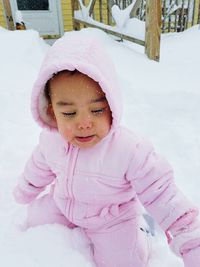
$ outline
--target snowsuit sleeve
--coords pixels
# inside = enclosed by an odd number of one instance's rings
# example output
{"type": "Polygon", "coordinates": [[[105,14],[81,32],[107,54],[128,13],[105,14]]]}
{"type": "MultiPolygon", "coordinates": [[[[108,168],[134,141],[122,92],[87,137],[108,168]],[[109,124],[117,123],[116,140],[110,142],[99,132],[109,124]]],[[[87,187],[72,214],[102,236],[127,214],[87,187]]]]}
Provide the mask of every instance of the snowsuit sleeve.
{"type": "Polygon", "coordinates": [[[173,177],[173,170],[166,160],[155,152],[150,142],[146,140],[142,139],[135,145],[135,152],[131,160],[127,174],[127,178],[136,192],[139,199],[146,209],[155,219],[167,235],[169,244],[171,248],[177,255],[181,256],[185,253],[182,249],[187,244],[188,251],[193,249],[200,248],[200,226],[197,218],[198,214],[198,210],[184,195],[176,186],[173,177]]]}
{"type": "Polygon", "coordinates": [[[41,133],[40,137],[40,141],[39,143],[34,150],[30,158],[26,163],[24,171],[19,178],[18,183],[14,190],[13,194],[16,201],[17,202],[21,204],[25,204],[30,202],[37,197],[37,195],[41,193],[45,188],[48,184],[52,183],[55,177],[55,175],[51,170],[45,160],[45,158],[42,147],[43,147],[43,136],[41,133]]]}

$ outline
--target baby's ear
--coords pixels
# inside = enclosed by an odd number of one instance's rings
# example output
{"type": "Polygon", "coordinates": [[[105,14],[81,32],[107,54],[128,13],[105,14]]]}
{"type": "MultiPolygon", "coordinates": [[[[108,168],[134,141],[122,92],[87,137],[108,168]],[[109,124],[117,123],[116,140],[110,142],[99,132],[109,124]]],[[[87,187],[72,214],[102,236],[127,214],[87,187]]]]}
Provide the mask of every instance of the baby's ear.
{"type": "Polygon", "coordinates": [[[52,104],[49,104],[47,108],[47,115],[50,116],[56,123],[56,119],[53,109],[52,104]]]}

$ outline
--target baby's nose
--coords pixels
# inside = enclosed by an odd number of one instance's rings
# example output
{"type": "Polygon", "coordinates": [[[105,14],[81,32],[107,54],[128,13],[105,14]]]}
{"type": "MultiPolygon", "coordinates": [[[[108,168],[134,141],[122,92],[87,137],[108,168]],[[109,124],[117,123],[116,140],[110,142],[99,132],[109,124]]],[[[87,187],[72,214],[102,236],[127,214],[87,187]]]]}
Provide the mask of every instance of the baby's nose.
{"type": "Polygon", "coordinates": [[[78,129],[88,129],[92,127],[92,121],[90,116],[88,115],[86,116],[82,116],[79,121],[78,127],[80,128],[78,129]]]}

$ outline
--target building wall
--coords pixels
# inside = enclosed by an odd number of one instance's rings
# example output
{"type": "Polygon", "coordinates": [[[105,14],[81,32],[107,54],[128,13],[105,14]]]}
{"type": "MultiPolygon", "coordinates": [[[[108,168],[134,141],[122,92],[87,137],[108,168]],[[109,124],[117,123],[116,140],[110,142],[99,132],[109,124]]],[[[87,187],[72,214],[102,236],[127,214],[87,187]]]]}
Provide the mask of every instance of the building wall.
{"type": "Polygon", "coordinates": [[[63,19],[64,31],[68,31],[72,30],[73,27],[72,22],[72,15],[71,0],[61,0],[61,4],[62,14],[63,19]]]}
{"type": "Polygon", "coordinates": [[[6,22],[4,14],[3,4],[1,0],[0,3],[0,25],[1,27],[5,27],[6,29],[6,22]]]}
{"type": "MultiPolygon", "coordinates": [[[[71,0],[61,0],[61,6],[63,19],[64,31],[69,31],[73,30],[72,15],[72,13],[71,0]]],[[[103,22],[106,23],[107,23],[107,0],[102,0],[102,12],[103,22]]],[[[99,0],[96,0],[96,2],[94,8],[94,19],[98,21],[100,21],[100,13],[99,4],[99,0]]],[[[89,0],[85,0],[85,4],[87,5],[89,4],[89,0]]],[[[83,27],[82,25],[81,28],[83,27]]]]}
{"type": "MultiPolygon", "coordinates": [[[[97,0],[96,1],[94,8],[93,18],[98,21],[100,21],[100,2],[101,1],[97,0]]],[[[102,0],[102,17],[103,21],[102,22],[106,24],[107,24],[107,0],[102,0]]],[[[87,0],[87,4],[89,4],[89,0],[87,0]]]]}
{"type": "Polygon", "coordinates": [[[200,11],[200,0],[195,0],[195,8],[194,21],[196,25],[198,22],[198,15],[200,11]]]}

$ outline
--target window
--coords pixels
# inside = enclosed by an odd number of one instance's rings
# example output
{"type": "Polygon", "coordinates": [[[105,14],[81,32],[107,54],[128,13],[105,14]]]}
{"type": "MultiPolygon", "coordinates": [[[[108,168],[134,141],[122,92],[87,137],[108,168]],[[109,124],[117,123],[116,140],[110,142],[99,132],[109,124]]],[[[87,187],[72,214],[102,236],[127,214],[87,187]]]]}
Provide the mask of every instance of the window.
{"type": "Polygon", "coordinates": [[[49,10],[49,1],[47,0],[17,0],[18,10],[49,10]]]}

